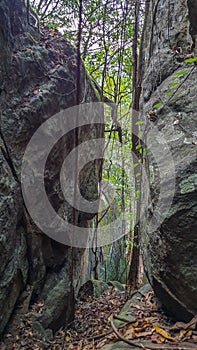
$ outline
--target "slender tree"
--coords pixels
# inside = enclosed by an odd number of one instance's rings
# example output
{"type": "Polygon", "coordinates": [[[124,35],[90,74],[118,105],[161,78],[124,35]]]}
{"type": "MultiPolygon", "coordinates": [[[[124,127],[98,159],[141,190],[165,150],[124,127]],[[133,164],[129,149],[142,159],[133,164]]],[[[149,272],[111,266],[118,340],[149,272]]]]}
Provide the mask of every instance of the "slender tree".
{"type": "Polygon", "coordinates": [[[135,0],[135,16],[134,29],[132,51],[133,62],[132,83],[132,150],[134,169],[135,190],[136,202],[136,209],[135,218],[136,222],[134,227],[133,242],[133,248],[132,253],[129,273],[128,280],[129,284],[132,289],[138,288],[140,283],[139,278],[140,249],[140,226],[141,184],[141,178],[142,174],[141,169],[141,164],[143,160],[143,142],[140,138],[139,116],[140,104],[140,97],[142,88],[143,66],[143,49],[142,45],[144,33],[144,31],[146,24],[148,11],[150,0],[146,0],[145,4],[144,19],[143,28],[141,36],[141,43],[140,47],[138,47],[138,42],[140,35],[139,18],[140,20],[140,2],[137,0],[135,0]],[[139,56],[138,53],[138,48],[139,48],[139,56]]]}

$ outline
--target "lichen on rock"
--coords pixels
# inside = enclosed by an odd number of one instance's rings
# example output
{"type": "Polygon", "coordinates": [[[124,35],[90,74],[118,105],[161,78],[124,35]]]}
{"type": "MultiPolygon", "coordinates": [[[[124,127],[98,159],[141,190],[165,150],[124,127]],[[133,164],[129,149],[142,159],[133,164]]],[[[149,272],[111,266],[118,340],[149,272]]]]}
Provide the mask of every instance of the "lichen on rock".
{"type": "MultiPolygon", "coordinates": [[[[154,155],[148,151],[145,160],[145,165],[148,176],[149,195],[142,189],[143,210],[141,223],[142,233],[142,246],[145,268],[149,279],[157,295],[169,312],[173,314],[177,319],[188,320],[197,313],[197,230],[196,222],[197,212],[196,192],[197,188],[196,183],[197,153],[195,142],[197,101],[196,96],[196,88],[197,72],[195,63],[183,62],[192,46],[193,39],[190,34],[196,34],[193,14],[197,12],[197,1],[188,1],[188,9],[185,0],[178,1],[171,1],[167,10],[165,1],[159,1],[154,18],[152,23],[151,5],[149,9],[148,22],[145,32],[144,46],[145,70],[143,85],[142,117],[152,110],[154,105],[159,102],[160,106],[157,110],[157,122],[152,128],[158,131],[154,134],[157,142],[158,152],[158,158],[154,159],[154,155]],[[163,195],[160,215],[166,211],[165,205],[171,196],[172,202],[158,228],[153,231],[149,231],[149,224],[157,207],[162,189],[163,195]],[[167,149],[169,149],[174,169],[170,168],[167,159],[167,149]],[[158,167],[158,164],[162,164],[163,179],[158,167]],[[171,179],[169,175],[171,171],[173,175],[171,179]]],[[[150,146],[156,141],[151,139],[151,132],[147,132],[147,142],[150,146]]],[[[144,176],[143,188],[147,186],[147,182],[144,176]]]]}

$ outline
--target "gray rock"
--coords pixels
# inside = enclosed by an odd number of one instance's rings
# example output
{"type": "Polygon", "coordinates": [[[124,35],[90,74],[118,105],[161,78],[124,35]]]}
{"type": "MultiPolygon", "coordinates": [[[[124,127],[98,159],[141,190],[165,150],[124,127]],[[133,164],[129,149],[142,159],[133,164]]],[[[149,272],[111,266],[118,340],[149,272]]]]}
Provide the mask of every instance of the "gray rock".
{"type": "Polygon", "coordinates": [[[84,300],[89,296],[95,296],[96,298],[100,297],[100,296],[104,291],[108,289],[108,284],[103,281],[97,280],[89,280],[84,284],[82,285],[79,291],[78,295],[79,299],[84,300]]]}
{"type": "Polygon", "coordinates": [[[74,291],[71,291],[71,287],[65,284],[65,281],[60,281],[48,294],[46,299],[45,304],[46,309],[44,310],[42,315],[39,320],[44,329],[49,328],[53,330],[53,331],[57,331],[60,327],[64,326],[69,323],[74,319],[74,291]]]}
{"type": "Polygon", "coordinates": [[[9,165],[1,151],[4,150],[3,145],[0,151],[0,333],[2,332],[11,315],[13,309],[19,295],[26,283],[28,270],[28,266],[26,254],[26,245],[24,228],[22,226],[22,200],[20,192],[20,187],[13,175],[9,165]]]}
{"type": "MultiPolygon", "coordinates": [[[[101,348],[101,350],[130,350],[131,348],[131,346],[123,342],[117,342],[113,344],[108,344],[101,348]]],[[[133,350],[139,350],[139,347],[132,347],[133,350]]]]}
{"type": "Polygon", "coordinates": [[[188,48],[193,42],[188,30],[190,24],[193,36],[197,33],[193,24],[193,18],[192,11],[197,11],[197,3],[193,1],[187,1],[193,7],[189,9],[189,19],[185,0],[170,2],[171,10],[169,15],[163,0],[159,2],[156,10],[154,23],[151,22],[151,10],[150,8],[144,43],[145,71],[143,86],[143,109],[141,113],[143,118],[160,101],[162,105],[156,109],[157,118],[156,127],[153,122],[147,134],[146,140],[149,149],[145,161],[145,166],[148,177],[149,195],[143,188],[147,188],[147,183],[145,177],[143,178],[142,199],[143,204],[141,225],[142,231],[142,246],[145,268],[149,280],[161,302],[175,317],[186,321],[192,318],[197,312],[197,227],[196,223],[197,213],[197,203],[196,199],[197,179],[196,171],[197,165],[197,149],[195,144],[197,127],[196,122],[196,112],[197,108],[196,89],[197,73],[194,63],[187,63],[183,61],[189,52],[188,48]],[[157,228],[151,230],[149,225],[155,215],[155,220],[152,225],[158,221],[160,223],[157,228]],[[155,154],[151,153],[151,149],[155,149],[155,154]],[[158,206],[160,196],[162,196],[162,200],[158,206]],[[171,205],[167,204],[171,197],[171,205]],[[183,56],[182,62],[179,56],[183,56]],[[162,136],[158,136],[160,131],[162,136]],[[169,146],[169,155],[167,150],[169,146]]]}
{"type": "Polygon", "coordinates": [[[104,291],[108,289],[108,284],[103,281],[95,280],[93,280],[94,294],[95,297],[99,297],[104,291]]]}
{"type": "Polygon", "coordinates": [[[109,280],[108,285],[115,287],[117,291],[122,292],[126,291],[125,290],[125,286],[124,288],[123,284],[118,281],[110,281],[109,280]]]}
{"type": "MultiPolygon", "coordinates": [[[[101,348],[101,350],[129,350],[131,349],[131,345],[129,345],[124,342],[120,341],[113,344],[108,344],[101,348]]],[[[161,346],[160,344],[156,344],[150,341],[146,341],[142,340],[144,341],[134,341],[135,344],[138,344],[144,346],[144,349],[150,349],[148,348],[154,349],[161,350],[161,346]]],[[[182,342],[181,345],[184,349],[188,349],[189,350],[193,349],[195,350],[195,345],[184,342],[182,342]]],[[[169,349],[169,344],[162,344],[162,349],[170,350],[169,349]]],[[[132,345],[132,350],[139,350],[139,347],[132,345]]]]}
{"type": "MultiPolygon", "coordinates": [[[[54,43],[50,42],[47,32],[41,34],[27,23],[25,2],[21,0],[1,0],[0,5],[0,107],[1,111],[0,130],[0,195],[0,316],[0,334],[1,334],[13,310],[15,304],[21,292],[25,289],[26,281],[33,286],[32,298],[40,294],[46,304],[46,312],[42,320],[44,325],[53,329],[70,319],[73,313],[74,303],[73,292],[75,296],[88,274],[85,267],[86,255],[85,249],[71,248],[54,240],[43,234],[31,219],[25,206],[21,193],[21,166],[24,153],[28,143],[39,126],[55,114],[77,104],[77,86],[77,58],[76,51],[61,35],[57,36],[54,43]],[[65,287],[65,291],[61,288],[61,284],[65,287]]],[[[59,173],[64,160],[74,146],[74,132],[70,132],[62,137],[52,150],[48,158],[45,171],[45,186],[47,195],[52,206],[58,214],[72,223],[73,219],[73,210],[71,206],[65,199],[62,192],[59,179],[59,173]]],[[[88,201],[96,200],[98,193],[98,183],[100,179],[101,163],[98,159],[89,163],[81,170],[79,178],[79,185],[81,192],[88,201]]],[[[98,101],[98,97],[87,74],[83,65],[81,65],[80,101],[87,102],[98,101]]],[[[78,128],[78,143],[92,139],[103,137],[103,126],[95,125],[92,121],[92,125],[78,128]]],[[[89,227],[89,221],[94,217],[95,213],[90,214],[76,210],[75,220],[79,226],[89,227]]],[[[37,143],[37,149],[34,154],[35,159],[41,159],[42,155],[37,143]]],[[[42,214],[43,208],[42,203],[38,201],[34,204],[42,214]]],[[[39,178],[39,174],[32,174],[31,180],[39,178]]],[[[65,187],[67,192],[72,188],[67,183],[65,187]]],[[[35,194],[29,193],[33,204],[35,194]]],[[[51,135],[51,130],[47,130],[49,139],[51,135]]]]}

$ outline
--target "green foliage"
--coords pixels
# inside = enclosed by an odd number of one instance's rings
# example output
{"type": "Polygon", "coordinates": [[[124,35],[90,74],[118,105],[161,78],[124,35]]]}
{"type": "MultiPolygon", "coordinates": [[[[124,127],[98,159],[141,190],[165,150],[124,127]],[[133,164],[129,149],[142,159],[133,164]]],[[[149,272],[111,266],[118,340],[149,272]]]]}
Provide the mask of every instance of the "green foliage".
{"type": "MultiPolygon", "coordinates": [[[[108,98],[117,103],[126,102],[130,100],[131,94],[132,54],[133,19],[134,11],[133,4],[126,1],[118,0],[106,0],[102,1],[94,0],[92,1],[88,0],[83,2],[82,25],[81,48],[81,54],[88,71],[101,87],[108,98]]],[[[79,8],[78,1],[74,0],[41,0],[32,0],[31,2],[39,15],[42,22],[50,28],[54,29],[58,29],[62,31],[67,39],[75,46],[77,42],[79,8]]]]}
{"type": "Polygon", "coordinates": [[[188,71],[179,71],[181,72],[177,72],[172,75],[176,77],[177,77],[185,75],[189,74],[188,73],[188,71]]]}
{"type": "Polygon", "coordinates": [[[175,87],[175,86],[179,85],[179,82],[174,82],[169,84],[169,88],[175,87]]]}
{"type": "Polygon", "coordinates": [[[139,121],[134,124],[138,125],[142,125],[146,122],[143,121],[139,121]]]}
{"type": "Polygon", "coordinates": [[[136,146],[136,150],[141,149],[141,145],[140,144],[136,146]]]}
{"type": "Polygon", "coordinates": [[[142,130],[141,132],[140,130],[137,135],[139,139],[140,138],[141,138],[143,134],[142,130]]]}
{"type": "Polygon", "coordinates": [[[153,109],[156,109],[162,106],[163,105],[160,101],[160,103],[157,103],[152,106],[153,109]]]}
{"type": "Polygon", "coordinates": [[[197,57],[192,57],[194,58],[189,58],[184,60],[185,63],[193,63],[197,62],[197,57]]]}
{"type": "Polygon", "coordinates": [[[136,198],[139,199],[140,197],[140,190],[137,190],[135,194],[136,198]]]}

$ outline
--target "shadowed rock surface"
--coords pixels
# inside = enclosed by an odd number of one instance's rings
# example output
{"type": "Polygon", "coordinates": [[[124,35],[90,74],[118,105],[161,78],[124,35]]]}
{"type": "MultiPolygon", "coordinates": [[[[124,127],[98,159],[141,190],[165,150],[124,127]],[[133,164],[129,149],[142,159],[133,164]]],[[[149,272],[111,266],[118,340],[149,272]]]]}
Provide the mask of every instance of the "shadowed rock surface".
{"type": "MultiPolygon", "coordinates": [[[[155,110],[157,117],[157,121],[147,126],[148,130],[146,136],[149,149],[145,160],[145,164],[150,188],[150,193],[143,191],[144,212],[142,222],[142,246],[145,268],[150,282],[156,294],[168,310],[178,319],[188,321],[197,313],[197,227],[196,223],[197,213],[197,176],[196,172],[197,166],[197,147],[195,143],[197,139],[197,127],[196,120],[197,100],[196,95],[197,67],[194,63],[184,62],[192,53],[190,48],[194,49],[194,45],[197,32],[196,27],[196,16],[194,24],[194,14],[197,10],[197,1],[172,1],[168,4],[162,1],[151,1],[145,33],[144,44],[144,57],[145,71],[143,83],[143,109],[142,114],[144,118],[148,112],[153,110],[154,104],[160,104],[155,110]],[[151,150],[155,149],[155,155],[151,150]],[[187,3],[189,7],[189,17],[188,10],[187,3]]],[[[143,188],[148,187],[144,177],[143,188]]]]}
{"type": "MultiPolygon", "coordinates": [[[[41,232],[32,221],[25,207],[21,192],[21,186],[20,179],[22,158],[28,143],[38,127],[56,113],[77,104],[77,59],[76,50],[63,38],[57,34],[53,36],[43,29],[41,34],[34,28],[27,23],[25,2],[21,0],[2,0],[0,4],[0,107],[1,111],[0,120],[0,334],[2,333],[12,313],[17,300],[21,293],[28,286],[32,291],[33,298],[40,294],[46,304],[46,311],[41,321],[44,327],[49,327],[56,329],[73,318],[74,312],[74,296],[86,278],[86,268],[87,252],[83,249],[71,248],[52,240],[41,232]]],[[[73,209],[65,200],[60,188],[59,173],[64,159],[74,146],[75,133],[71,131],[66,136],[62,137],[52,150],[46,163],[45,176],[45,188],[51,204],[58,214],[72,223],[73,219],[73,209]]],[[[101,161],[95,161],[87,164],[80,172],[79,186],[86,199],[93,200],[97,199],[101,167],[101,161]]],[[[99,101],[84,68],[81,64],[80,102],[99,101]]],[[[103,137],[103,126],[91,125],[78,128],[78,143],[95,138],[103,137]]],[[[75,218],[78,225],[88,227],[89,221],[95,214],[88,215],[76,211],[75,218]]],[[[35,203],[42,211],[42,203],[35,203]]],[[[39,147],[36,157],[40,158],[39,147]]],[[[34,20],[30,17],[33,25],[34,20]]]]}

